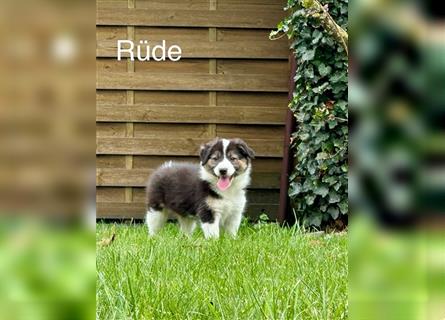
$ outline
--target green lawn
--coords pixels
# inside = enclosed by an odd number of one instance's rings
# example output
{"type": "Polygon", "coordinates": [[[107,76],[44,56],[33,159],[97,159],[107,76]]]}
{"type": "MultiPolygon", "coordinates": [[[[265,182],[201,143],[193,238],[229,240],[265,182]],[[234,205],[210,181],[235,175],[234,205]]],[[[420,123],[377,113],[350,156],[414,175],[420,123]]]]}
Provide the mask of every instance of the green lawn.
{"type": "MultiPolygon", "coordinates": [[[[282,228],[274,224],[249,225],[244,223],[236,240],[224,236],[218,240],[204,240],[201,231],[195,233],[191,239],[182,235],[175,224],[168,224],[155,238],[149,238],[145,225],[131,225],[117,224],[115,228],[116,238],[109,246],[97,245],[97,319],[304,319],[347,319],[347,260],[347,234],[312,235],[303,233],[296,229],[282,228]]],[[[97,224],[97,240],[107,237],[112,233],[114,227],[110,224],[97,224]]]]}

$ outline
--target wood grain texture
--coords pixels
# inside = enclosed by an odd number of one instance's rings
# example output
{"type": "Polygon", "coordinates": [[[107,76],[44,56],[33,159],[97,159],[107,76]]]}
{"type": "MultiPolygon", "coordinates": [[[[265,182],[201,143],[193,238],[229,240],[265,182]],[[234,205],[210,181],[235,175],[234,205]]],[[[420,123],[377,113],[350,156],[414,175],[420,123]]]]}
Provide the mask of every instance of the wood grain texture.
{"type": "Polygon", "coordinates": [[[283,125],[248,125],[246,124],[242,126],[237,125],[225,124],[218,124],[216,130],[217,135],[221,137],[228,138],[241,138],[249,142],[252,139],[261,139],[265,140],[276,139],[283,139],[284,134],[283,125]]]}
{"type": "Polygon", "coordinates": [[[284,124],[286,109],[282,108],[271,108],[248,106],[228,106],[220,107],[198,106],[174,106],[140,105],[106,105],[98,104],[96,108],[96,121],[103,122],[138,122],[161,123],[209,123],[232,124],[258,124],[267,125],[269,124],[280,125],[284,124]]]}
{"type": "Polygon", "coordinates": [[[217,96],[218,106],[229,106],[233,105],[242,106],[252,106],[278,107],[287,108],[288,104],[287,93],[283,93],[257,92],[254,93],[250,92],[217,92],[217,96]]]}
{"type": "MultiPolygon", "coordinates": [[[[146,206],[144,202],[133,202],[129,203],[117,202],[97,202],[96,210],[97,212],[97,218],[118,219],[128,219],[132,218],[137,219],[145,219],[146,211],[146,206]]],[[[267,212],[272,219],[276,216],[276,212],[278,208],[278,204],[262,203],[252,203],[247,206],[246,210],[245,215],[252,219],[257,219],[262,212],[267,212]]]]}
{"type": "Polygon", "coordinates": [[[136,203],[134,202],[129,203],[121,202],[96,202],[96,217],[99,218],[115,219],[125,218],[144,219],[146,212],[146,207],[145,203],[141,202],[136,203]]]}
{"type": "Polygon", "coordinates": [[[194,27],[204,27],[247,28],[261,28],[270,29],[275,28],[277,24],[284,16],[283,10],[211,10],[169,10],[120,8],[118,7],[114,8],[98,7],[96,11],[96,25],[119,26],[123,25],[130,26],[194,27]]]}
{"type": "MultiPolygon", "coordinates": [[[[172,139],[164,139],[161,137],[152,139],[144,138],[96,138],[96,154],[103,154],[126,155],[153,155],[192,156],[196,155],[201,144],[208,142],[208,139],[193,138],[187,139],[180,138],[172,139]]],[[[267,140],[259,139],[246,139],[246,142],[255,150],[257,157],[282,157],[282,139],[271,139],[267,140]]]]}
{"type": "Polygon", "coordinates": [[[144,74],[139,73],[131,74],[123,72],[98,72],[96,82],[96,89],[115,89],[138,90],[180,90],[203,91],[247,91],[254,92],[258,91],[265,92],[287,92],[288,88],[287,79],[284,77],[280,77],[272,75],[253,76],[249,75],[233,75],[211,74],[166,74],[162,73],[144,74]]]}
{"type": "Polygon", "coordinates": [[[208,9],[209,5],[209,0],[184,0],[180,1],[176,0],[137,0],[137,8],[160,9],[204,9],[202,10],[208,9]]]}
{"type": "MultiPolygon", "coordinates": [[[[96,189],[96,201],[99,202],[124,202],[125,200],[125,189],[127,188],[117,187],[104,187],[98,186],[96,189]]],[[[142,189],[144,191],[146,190],[142,188],[133,188],[133,192],[135,192],[135,195],[139,195],[138,189],[142,189]]],[[[134,202],[136,202],[137,197],[133,197],[134,202]]],[[[141,202],[145,201],[142,197],[141,202]]]]}
{"type": "Polygon", "coordinates": [[[147,104],[170,105],[202,105],[208,103],[208,93],[204,91],[135,91],[135,104],[147,104]]]}
{"type": "Polygon", "coordinates": [[[178,134],[179,132],[182,139],[198,138],[206,140],[213,138],[208,132],[206,124],[198,124],[176,123],[134,123],[135,133],[135,138],[150,138],[154,139],[158,138],[167,139],[178,139],[178,134]]]}

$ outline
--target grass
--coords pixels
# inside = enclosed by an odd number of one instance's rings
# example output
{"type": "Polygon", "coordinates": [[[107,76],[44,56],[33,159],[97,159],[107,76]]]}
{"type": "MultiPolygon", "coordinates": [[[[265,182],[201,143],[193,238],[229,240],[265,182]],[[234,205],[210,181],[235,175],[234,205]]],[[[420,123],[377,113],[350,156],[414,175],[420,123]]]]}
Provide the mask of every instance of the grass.
{"type": "Polygon", "coordinates": [[[97,224],[97,240],[109,237],[115,227],[116,238],[109,246],[97,245],[97,319],[104,319],[313,319],[347,319],[347,234],[312,235],[303,233],[296,228],[282,228],[274,224],[249,225],[244,223],[236,240],[224,236],[217,240],[206,241],[199,230],[190,239],[181,234],[176,225],[168,224],[155,238],[149,238],[144,225],[97,224]]]}

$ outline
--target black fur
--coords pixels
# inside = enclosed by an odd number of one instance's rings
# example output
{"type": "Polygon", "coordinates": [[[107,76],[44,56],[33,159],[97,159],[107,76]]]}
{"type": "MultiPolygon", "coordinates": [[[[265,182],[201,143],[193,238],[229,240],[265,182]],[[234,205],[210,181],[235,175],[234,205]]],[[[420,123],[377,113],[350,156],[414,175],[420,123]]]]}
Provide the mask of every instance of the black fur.
{"type": "Polygon", "coordinates": [[[204,200],[209,197],[221,198],[210,186],[208,182],[201,179],[199,174],[200,166],[189,163],[173,163],[168,166],[163,166],[156,170],[151,176],[147,185],[147,203],[148,209],[152,208],[158,210],[165,207],[176,213],[184,216],[191,215],[197,215],[202,222],[213,222],[214,216],[211,210],[204,200]]]}
{"type": "Polygon", "coordinates": [[[233,144],[243,156],[247,158],[254,159],[255,157],[255,153],[242,139],[236,138],[238,139],[232,139],[228,148],[228,152],[233,144]]]}
{"type": "Polygon", "coordinates": [[[215,139],[201,146],[200,153],[200,160],[203,166],[204,165],[208,162],[208,161],[210,157],[215,150],[222,150],[222,141],[219,139],[215,139]]]}

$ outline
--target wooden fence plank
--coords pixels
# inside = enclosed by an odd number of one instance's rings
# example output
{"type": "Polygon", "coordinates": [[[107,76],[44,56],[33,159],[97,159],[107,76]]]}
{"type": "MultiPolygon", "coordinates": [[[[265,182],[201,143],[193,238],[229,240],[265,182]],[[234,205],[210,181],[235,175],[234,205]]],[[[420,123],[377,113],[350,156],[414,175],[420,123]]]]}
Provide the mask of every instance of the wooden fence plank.
{"type": "MultiPolygon", "coordinates": [[[[278,76],[281,76],[289,74],[289,64],[287,60],[274,60],[254,59],[249,60],[241,59],[222,59],[218,60],[217,67],[217,74],[246,74],[253,75],[274,74],[278,76]]],[[[191,59],[185,59],[186,62],[191,59]]]]}
{"type": "MultiPolygon", "coordinates": [[[[135,99],[135,104],[147,104],[170,105],[204,105],[208,103],[208,93],[204,91],[134,91],[135,99]]],[[[103,104],[115,104],[113,103],[107,102],[103,104]]]]}
{"type": "Polygon", "coordinates": [[[123,8],[108,8],[98,7],[96,11],[96,25],[103,25],[150,26],[175,27],[207,27],[244,28],[264,28],[268,29],[275,28],[277,24],[285,14],[282,10],[216,10],[212,11],[206,10],[162,10],[123,8]]]}
{"type": "Polygon", "coordinates": [[[134,138],[151,138],[174,139],[178,139],[178,132],[181,138],[181,139],[198,138],[209,140],[213,138],[208,132],[206,124],[201,124],[169,123],[134,123],[134,138]]]}
{"type": "MultiPolygon", "coordinates": [[[[166,48],[172,45],[179,45],[182,51],[181,58],[228,58],[241,59],[245,58],[252,59],[287,59],[289,55],[289,51],[288,46],[278,45],[272,41],[244,41],[220,42],[190,41],[184,40],[172,41],[167,39],[166,44],[166,48]]],[[[117,40],[104,40],[97,42],[96,49],[96,57],[117,57],[117,40]]],[[[159,44],[159,42],[153,41],[149,41],[150,47],[159,44]]],[[[121,57],[130,57],[129,53],[124,52],[121,57]]],[[[139,42],[135,42],[134,57],[136,57],[136,47],[139,42]]],[[[142,47],[143,56],[145,57],[145,47],[142,47]]]]}
{"type": "Polygon", "coordinates": [[[273,125],[244,125],[242,126],[238,125],[218,124],[216,128],[216,135],[220,137],[229,138],[227,139],[235,138],[239,138],[243,139],[247,141],[251,139],[260,139],[269,140],[272,136],[275,139],[282,139],[284,136],[284,130],[282,125],[277,126],[273,125]]]}
{"type": "Polygon", "coordinates": [[[133,203],[115,202],[97,202],[96,207],[96,218],[107,218],[111,219],[116,218],[125,218],[144,219],[146,212],[146,207],[145,203],[137,203],[131,202],[133,203]]]}
{"type": "Polygon", "coordinates": [[[121,122],[117,123],[114,122],[112,123],[96,122],[96,137],[121,137],[121,138],[126,136],[126,124],[121,122]]]}
{"type": "Polygon", "coordinates": [[[96,155],[96,167],[99,168],[125,168],[125,156],[121,155],[96,155]]]}
{"type": "MultiPolygon", "coordinates": [[[[197,154],[200,145],[207,142],[209,139],[164,139],[160,138],[154,139],[132,138],[97,138],[96,143],[97,143],[96,154],[135,155],[161,155],[184,156],[193,156],[197,154]]],[[[246,139],[246,142],[255,150],[258,157],[282,157],[282,139],[272,139],[268,140],[260,139],[246,139]]]]}
{"type": "Polygon", "coordinates": [[[196,9],[207,10],[209,7],[209,0],[184,0],[180,1],[176,0],[137,0],[137,8],[160,9],[175,9],[173,10],[182,9],[196,9]]]}
{"type": "MultiPolygon", "coordinates": [[[[121,202],[97,202],[96,210],[97,214],[97,218],[118,219],[128,219],[132,218],[137,219],[145,219],[146,211],[146,204],[142,202],[123,203],[121,202]]],[[[269,212],[269,217],[274,218],[278,209],[278,204],[262,203],[255,203],[253,204],[248,204],[245,215],[250,218],[255,219],[264,211],[269,212]]]]}
{"type": "Polygon", "coordinates": [[[186,162],[199,163],[198,153],[193,156],[188,156],[184,157],[178,156],[133,156],[133,168],[137,168],[146,169],[156,168],[163,164],[167,161],[186,162]]]}
{"type": "Polygon", "coordinates": [[[155,169],[96,169],[96,186],[114,186],[125,187],[129,186],[140,187],[144,187],[148,177],[155,169]]]}
{"type": "MultiPolygon", "coordinates": [[[[194,28],[172,27],[164,28],[166,27],[135,27],[135,40],[139,42],[139,40],[162,41],[162,40],[171,41],[189,41],[200,42],[209,40],[209,28],[194,28]]],[[[227,29],[230,30],[247,30],[245,29],[227,29]]],[[[109,28],[107,27],[97,27],[100,28],[109,28]]]]}
{"type": "Polygon", "coordinates": [[[128,6],[128,0],[97,0],[95,4],[99,7],[116,8],[127,8],[128,6]]]}
{"type": "MultiPolygon", "coordinates": [[[[257,92],[253,93],[249,92],[217,92],[217,106],[229,106],[233,105],[240,106],[259,106],[274,107],[279,106],[286,107],[288,106],[287,93],[275,93],[257,92]]],[[[112,102],[107,103],[112,105],[112,102]]]]}
{"type": "MultiPolygon", "coordinates": [[[[155,169],[138,169],[98,168],[96,171],[96,186],[121,187],[145,187],[145,184],[149,176],[155,169]]],[[[253,171],[251,184],[249,188],[256,189],[275,189],[279,188],[280,176],[280,172],[275,172],[271,173],[265,172],[259,172],[253,171]]]]}
{"type": "MultiPolygon", "coordinates": [[[[103,187],[97,186],[96,191],[96,201],[99,202],[125,202],[125,192],[126,188],[122,187],[103,187]]],[[[133,188],[133,192],[140,189],[145,193],[145,189],[143,188],[133,188]]],[[[143,197],[140,202],[144,201],[143,197]]],[[[136,201],[134,200],[134,202],[138,202],[136,201]]]]}
{"type": "Polygon", "coordinates": [[[120,90],[96,90],[96,103],[109,104],[125,104],[126,102],[126,91],[120,90]]]}
{"type": "Polygon", "coordinates": [[[249,91],[254,92],[258,91],[267,92],[287,92],[288,86],[286,77],[267,75],[260,76],[242,75],[204,74],[164,74],[160,73],[152,74],[146,74],[136,73],[132,74],[123,72],[100,72],[97,74],[96,89],[117,89],[140,90],[179,90],[202,91],[249,91]]]}
{"type": "MultiPolygon", "coordinates": [[[[175,0],[137,0],[137,8],[164,9],[200,9],[205,10],[209,8],[209,0],[185,0],[181,1],[175,0]]],[[[261,0],[263,1],[255,0],[244,1],[234,0],[218,0],[218,9],[245,9],[271,9],[282,10],[286,5],[286,1],[268,0],[261,0]]],[[[97,6],[102,7],[127,7],[127,0],[120,0],[116,1],[106,0],[97,0],[97,6]]]]}
{"type": "Polygon", "coordinates": [[[286,108],[271,108],[250,106],[226,106],[222,107],[196,106],[170,106],[136,105],[132,106],[126,105],[106,105],[98,104],[96,110],[96,120],[100,122],[138,122],[161,123],[205,123],[238,124],[247,124],[280,125],[284,124],[286,108]]]}
{"type": "Polygon", "coordinates": [[[287,2],[286,0],[245,0],[241,1],[237,0],[218,0],[218,9],[245,10],[253,10],[257,8],[263,9],[271,9],[282,10],[286,6],[287,2]]]}

